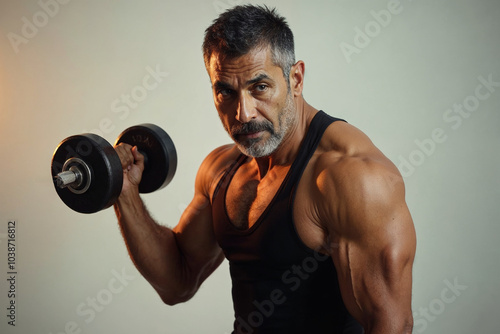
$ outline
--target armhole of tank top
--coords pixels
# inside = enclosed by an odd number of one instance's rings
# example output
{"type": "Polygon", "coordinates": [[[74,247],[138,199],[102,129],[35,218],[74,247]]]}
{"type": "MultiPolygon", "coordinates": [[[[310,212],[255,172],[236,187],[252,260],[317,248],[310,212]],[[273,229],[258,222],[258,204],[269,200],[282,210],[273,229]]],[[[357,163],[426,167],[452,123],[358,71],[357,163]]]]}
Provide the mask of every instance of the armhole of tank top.
{"type": "MultiPolygon", "coordinates": [[[[296,198],[296,194],[297,188],[304,171],[308,164],[314,152],[310,152],[307,156],[307,160],[302,167],[302,168],[297,176],[297,180],[293,186],[291,190],[290,195],[289,207],[291,214],[291,226],[294,235],[298,243],[308,254],[313,254],[319,251],[314,249],[313,249],[306,245],[300,236],[297,230],[294,215],[293,205],[294,205],[296,198]]],[[[314,148],[314,151],[316,151],[318,145],[325,133],[329,126],[338,121],[342,121],[348,123],[344,120],[339,118],[332,117],[321,110],[318,112],[321,113],[321,119],[324,123],[329,122],[323,129],[323,124],[320,124],[316,129],[322,130],[322,132],[317,139],[317,143],[314,148]]]]}

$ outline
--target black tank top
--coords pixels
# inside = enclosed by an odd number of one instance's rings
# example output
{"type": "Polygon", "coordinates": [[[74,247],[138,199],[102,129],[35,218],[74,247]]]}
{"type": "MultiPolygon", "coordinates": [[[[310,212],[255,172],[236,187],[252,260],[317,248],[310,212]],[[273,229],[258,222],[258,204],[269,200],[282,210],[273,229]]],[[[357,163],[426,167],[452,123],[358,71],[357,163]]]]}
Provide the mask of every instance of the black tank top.
{"type": "Polygon", "coordinates": [[[232,282],[232,294],[235,317],[233,334],[300,334],[363,333],[362,329],[348,313],[341,298],[335,267],[330,257],[317,250],[310,249],[302,242],[295,229],[292,213],[295,190],[302,174],[326,129],[331,123],[339,120],[319,111],[314,117],[296,158],[279,189],[266,209],[255,223],[249,229],[240,229],[233,225],[228,216],[225,205],[225,199],[228,186],[235,172],[248,158],[242,154],[228,169],[220,180],[214,193],[213,204],[213,214],[214,228],[217,240],[229,262],[232,282]]]}

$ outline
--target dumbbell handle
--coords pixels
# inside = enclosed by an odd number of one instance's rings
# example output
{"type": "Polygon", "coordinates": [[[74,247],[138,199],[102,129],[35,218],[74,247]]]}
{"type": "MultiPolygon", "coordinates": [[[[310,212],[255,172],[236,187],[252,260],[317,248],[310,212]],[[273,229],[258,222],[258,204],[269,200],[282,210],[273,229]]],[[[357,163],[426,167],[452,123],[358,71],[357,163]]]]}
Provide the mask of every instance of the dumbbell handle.
{"type": "Polygon", "coordinates": [[[58,187],[60,188],[64,188],[68,186],[69,185],[73,185],[73,184],[77,186],[81,184],[82,178],[82,173],[79,168],[75,167],[77,166],[72,166],[69,170],[63,171],[59,173],[55,176],[55,181],[58,187]]]}
{"type": "Polygon", "coordinates": [[[90,169],[86,163],[82,160],[78,158],[69,158],[65,163],[61,172],[54,176],[54,181],[57,187],[62,188],[68,188],[72,192],[76,194],[80,194],[84,193],[88,190],[92,178],[90,169]]]}
{"type": "Polygon", "coordinates": [[[74,183],[76,182],[78,178],[76,173],[72,171],[63,171],[65,172],[61,172],[56,175],[55,180],[56,183],[59,188],[64,188],[70,184],[74,183]]]}

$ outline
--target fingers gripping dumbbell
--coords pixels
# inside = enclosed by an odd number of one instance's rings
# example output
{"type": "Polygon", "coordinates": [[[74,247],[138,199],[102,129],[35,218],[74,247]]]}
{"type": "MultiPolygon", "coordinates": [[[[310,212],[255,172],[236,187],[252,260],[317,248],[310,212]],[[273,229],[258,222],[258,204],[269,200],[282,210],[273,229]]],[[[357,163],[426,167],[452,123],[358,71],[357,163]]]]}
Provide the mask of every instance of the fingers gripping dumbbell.
{"type": "MultiPolygon", "coordinates": [[[[119,156],[112,145],[103,138],[94,134],[83,134],[69,137],[63,140],[58,146],[53,154],[51,166],[55,189],[62,201],[70,208],[81,213],[94,213],[111,206],[120,195],[123,183],[123,172],[119,156]]],[[[175,147],[171,139],[164,130],[154,124],[143,124],[128,128],[120,134],[114,145],[126,143],[137,147],[139,151],[144,157],[144,163],[145,167],[139,187],[140,193],[149,193],[165,187],[172,179],[175,173],[177,165],[177,157],[175,147]]]]}

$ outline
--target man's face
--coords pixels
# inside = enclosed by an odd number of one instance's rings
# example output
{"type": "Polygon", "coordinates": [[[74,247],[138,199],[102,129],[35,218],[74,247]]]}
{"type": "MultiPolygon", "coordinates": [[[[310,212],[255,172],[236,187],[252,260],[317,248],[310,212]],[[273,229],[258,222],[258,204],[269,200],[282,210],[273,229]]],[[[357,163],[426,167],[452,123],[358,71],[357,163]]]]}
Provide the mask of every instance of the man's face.
{"type": "Polygon", "coordinates": [[[272,63],[271,53],[269,49],[258,49],[238,58],[228,59],[221,58],[216,54],[211,57],[209,73],[212,84],[215,104],[224,127],[241,151],[248,156],[257,157],[268,156],[276,150],[289,130],[295,119],[295,108],[292,95],[284,78],[281,68],[272,63]]]}

